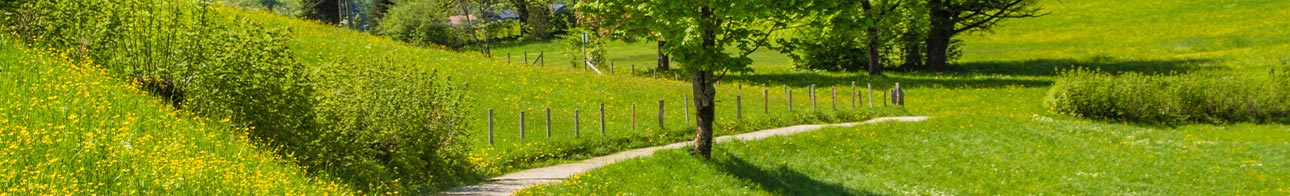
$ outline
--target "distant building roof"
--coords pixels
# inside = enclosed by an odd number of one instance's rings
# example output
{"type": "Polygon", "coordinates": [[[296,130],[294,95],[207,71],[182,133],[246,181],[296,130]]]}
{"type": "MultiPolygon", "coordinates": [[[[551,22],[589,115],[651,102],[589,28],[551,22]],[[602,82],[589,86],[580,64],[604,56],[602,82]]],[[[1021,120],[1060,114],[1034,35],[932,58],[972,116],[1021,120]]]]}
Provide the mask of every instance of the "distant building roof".
{"type": "Polygon", "coordinates": [[[452,15],[454,16],[449,16],[448,24],[453,25],[460,25],[465,24],[467,19],[472,20],[477,20],[478,18],[473,16],[461,15],[452,15]]]}

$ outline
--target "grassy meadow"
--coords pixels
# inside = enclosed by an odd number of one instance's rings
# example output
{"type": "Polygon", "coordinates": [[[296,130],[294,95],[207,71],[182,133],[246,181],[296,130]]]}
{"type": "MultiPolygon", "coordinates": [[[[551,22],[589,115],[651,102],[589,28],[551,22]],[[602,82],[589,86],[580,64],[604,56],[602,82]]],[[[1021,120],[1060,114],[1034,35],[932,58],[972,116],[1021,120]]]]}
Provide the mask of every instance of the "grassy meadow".
{"type": "MultiPolygon", "coordinates": [[[[1044,17],[1004,21],[994,32],[964,36],[966,56],[959,60],[960,68],[950,73],[895,73],[873,80],[899,82],[908,89],[908,112],[932,116],[930,121],[914,123],[890,123],[849,128],[833,128],[810,133],[758,141],[717,145],[713,161],[702,161],[682,151],[668,151],[649,158],[631,160],[583,174],[563,183],[526,189],[521,195],[661,194],[666,195],[873,195],[900,194],[1230,194],[1279,195],[1290,193],[1290,171],[1287,167],[1290,125],[1245,123],[1164,125],[1081,119],[1051,112],[1042,102],[1061,69],[1080,67],[1117,73],[1133,72],[1164,75],[1195,74],[1237,78],[1268,73],[1273,69],[1290,69],[1288,22],[1274,19],[1290,16],[1290,12],[1270,8],[1290,6],[1290,2],[1248,0],[1240,1],[1044,1],[1043,6],[1053,14],[1044,17]]],[[[796,73],[792,70],[782,73],[758,73],[736,78],[741,81],[794,85],[848,81],[860,76],[831,73],[796,73]]]]}
{"type": "MultiPolygon", "coordinates": [[[[503,56],[490,60],[477,53],[461,54],[449,51],[413,46],[386,38],[260,12],[240,13],[271,26],[287,27],[294,32],[289,44],[298,59],[304,63],[311,75],[352,72],[358,66],[384,67],[401,72],[435,72],[464,87],[470,105],[472,149],[471,161],[479,166],[481,174],[485,176],[610,153],[631,148],[664,144],[692,139],[693,125],[684,121],[694,119],[694,114],[684,114],[685,108],[692,108],[689,83],[668,78],[635,77],[621,74],[600,75],[550,62],[546,67],[507,64],[503,56]],[[488,144],[488,109],[494,110],[494,144],[488,144]],[[658,127],[658,102],[664,101],[665,127],[658,127]],[[600,133],[599,106],[603,102],[605,109],[605,134],[600,133]],[[545,110],[551,108],[551,139],[546,137],[545,110]],[[521,141],[518,120],[520,111],[525,112],[525,136],[521,141]],[[578,132],[575,136],[574,110],[578,111],[578,132]],[[634,115],[637,120],[635,128],[631,122],[634,115]]],[[[812,108],[807,86],[789,85],[773,85],[763,86],[741,83],[723,83],[718,85],[717,134],[724,135],[797,124],[854,121],[875,117],[906,114],[903,109],[888,107],[851,109],[850,84],[820,84],[817,88],[816,108],[812,108]],[[838,85],[837,110],[833,108],[832,87],[838,85]],[[793,111],[788,113],[786,89],[792,93],[793,111]],[[737,118],[736,101],[743,104],[743,119],[737,118]]]]}
{"type": "Polygon", "coordinates": [[[353,194],[350,188],[322,177],[306,175],[302,169],[276,155],[273,149],[259,148],[248,139],[245,129],[230,125],[227,119],[208,119],[175,110],[162,100],[151,97],[134,85],[116,80],[103,70],[86,63],[71,63],[66,51],[24,49],[7,37],[0,36],[0,89],[6,89],[0,97],[0,142],[4,144],[0,153],[0,187],[5,187],[0,194],[76,195],[101,194],[223,194],[286,195],[353,194]]]}
{"type": "MultiPolygon", "coordinates": [[[[1073,68],[1166,75],[1195,74],[1238,79],[1290,67],[1290,20],[1289,2],[1272,0],[1128,1],[1045,1],[1041,4],[1052,14],[1037,18],[1006,20],[992,31],[963,35],[964,53],[955,70],[946,73],[889,72],[884,76],[793,69],[789,57],[768,49],[752,54],[754,72],[731,74],[718,84],[716,136],[798,124],[860,121],[879,116],[927,115],[930,121],[833,128],[798,135],[716,145],[712,161],[703,161],[680,150],[662,151],[653,157],[630,160],[586,173],[564,182],[525,190],[520,195],[606,195],[610,194],[705,195],[1040,194],[1115,194],[1290,195],[1290,125],[1246,123],[1161,125],[1085,119],[1054,113],[1043,101],[1061,70],[1073,68]],[[876,100],[897,82],[906,89],[906,107],[887,106],[878,100],[869,108],[864,88],[872,83],[876,100]],[[815,104],[808,93],[815,86],[815,104]]],[[[312,97],[343,97],[344,91],[405,92],[424,81],[393,81],[436,73],[434,80],[461,90],[468,115],[468,161],[474,168],[458,178],[427,185],[438,189],[472,183],[512,171],[569,162],[623,150],[693,140],[692,90],[686,80],[644,72],[655,67],[656,42],[608,42],[605,56],[616,65],[615,75],[600,75],[569,65],[574,49],[560,41],[498,43],[491,60],[478,53],[463,53],[403,43],[383,37],[260,11],[221,8],[229,15],[290,32],[285,43],[315,91],[312,97]],[[525,51],[531,60],[545,50],[546,66],[519,64],[525,51]],[[659,101],[663,102],[665,126],[658,126],[659,101]],[[364,85],[342,84],[369,79],[376,82],[364,85]],[[601,103],[605,111],[604,133],[600,118],[601,103]],[[550,129],[545,124],[547,107],[550,111],[550,129]]],[[[69,61],[66,52],[24,48],[7,37],[0,37],[0,90],[0,119],[0,193],[63,195],[104,194],[204,194],[309,195],[352,194],[358,186],[308,172],[287,158],[247,137],[248,130],[223,119],[208,119],[170,107],[168,103],[83,61],[69,61]]]]}

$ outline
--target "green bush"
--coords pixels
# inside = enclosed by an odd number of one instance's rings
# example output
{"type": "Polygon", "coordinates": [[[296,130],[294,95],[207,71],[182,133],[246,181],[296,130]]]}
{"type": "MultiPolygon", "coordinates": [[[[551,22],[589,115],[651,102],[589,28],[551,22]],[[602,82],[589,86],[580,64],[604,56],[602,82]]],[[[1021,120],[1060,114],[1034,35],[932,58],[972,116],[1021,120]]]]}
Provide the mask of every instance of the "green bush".
{"type": "Polygon", "coordinates": [[[33,36],[29,43],[47,47],[71,49],[85,60],[91,61],[128,81],[136,82],[145,89],[169,101],[177,108],[184,108],[212,118],[231,118],[237,124],[253,128],[252,135],[281,144],[298,139],[299,130],[307,129],[312,104],[309,99],[312,89],[307,85],[308,79],[299,72],[304,69],[292,56],[285,43],[290,38],[285,30],[264,27],[244,19],[233,18],[218,14],[226,8],[206,2],[137,0],[116,1],[98,0],[56,0],[34,2],[26,5],[20,13],[35,18],[29,23],[9,26],[30,26],[15,33],[33,36]]]}
{"type": "Polygon", "coordinates": [[[1242,75],[1221,75],[1191,74],[1171,76],[1155,75],[1145,75],[1132,72],[1120,75],[1114,75],[1103,72],[1083,69],[1077,69],[1062,73],[1046,98],[1046,105],[1053,111],[1080,117],[1153,123],[1169,124],[1193,122],[1212,123],[1241,122],[1271,122],[1290,123],[1290,102],[1285,101],[1290,99],[1290,72],[1281,71],[1268,74],[1242,75]]]}
{"type": "Polygon", "coordinates": [[[461,48],[468,44],[469,40],[464,29],[448,24],[448,17],[455,13],[453,1],[421,0],[396,0],[393,7],[389,8],[388,12],[381,20],[377,29],[378,33],[399,40],[415,44],[423,44],[439,45],[451,48],[461,48]]]}
{"type": "Polygon", "coordinates": [[[371,63],[363,65],[332,64],[349,69],[336,68],[331,70],[349,70],[342,72],[319,73],[317,85],[326,90],[317,94],[317,122],[327,127],[319,131],[319,148],[307,150],[312,157],[300,158],[308,165],[322,167],[336,175],[347,176],[355,185],[366,186],[372,191],[397,190],[416,192],[430,191],[448,181],[470,178],[469,166],[465,160],[469,118],[465,120],[466,99],[460,91],[460,84],[452,84],[437,78],[438,73],[404,72],[412,68],[390,63],[371,63]],[[370,184],[379,181],[386,184],[370,184]]]}
{"type": "Polygon", "coordinates": [[[862,71],[868,69],[868,53],[863,42],[858,38],[863,37],[863,32],[844,32],[822,28],[806,28],[797,32],[793,38],[780,40],[781,50],[791,58],[795,68],[802,69],[837,71],[862,71]]]}

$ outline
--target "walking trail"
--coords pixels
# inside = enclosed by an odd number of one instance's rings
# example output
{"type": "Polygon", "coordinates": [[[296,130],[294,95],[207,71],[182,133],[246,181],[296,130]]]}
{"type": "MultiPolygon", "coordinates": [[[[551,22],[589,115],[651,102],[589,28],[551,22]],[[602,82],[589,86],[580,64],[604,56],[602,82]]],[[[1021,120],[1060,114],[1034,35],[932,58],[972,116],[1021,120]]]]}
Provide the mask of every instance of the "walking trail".
{"type": "MultiPolygon", "coordinates": [[[[530,186],[560,182],[565,179],[577,174],[608,165],[621,160],[650,156],[656,151],[681,148],[692,144],[692,142],[680,142],[667,145],[629,150],[605,156],[597,157],[577,162],[525,170],[493,178],[482,184],[455,188],[440,194],[445,195],[509,195],[514,192],[530,186]]],[[[789,135],[817,130],[826,127],[850,127],[858,125],[893,121],[900,122],[914,122],[926,120],[927,116],[908,116],[906,117],[888,117],[878,118],[862,122],[816,125],[800,125],[720,137],[715,138],[715,142],[723,142],[733,140],[747,141],[758,140],[773,136],[784,135],[789,135]]]]}

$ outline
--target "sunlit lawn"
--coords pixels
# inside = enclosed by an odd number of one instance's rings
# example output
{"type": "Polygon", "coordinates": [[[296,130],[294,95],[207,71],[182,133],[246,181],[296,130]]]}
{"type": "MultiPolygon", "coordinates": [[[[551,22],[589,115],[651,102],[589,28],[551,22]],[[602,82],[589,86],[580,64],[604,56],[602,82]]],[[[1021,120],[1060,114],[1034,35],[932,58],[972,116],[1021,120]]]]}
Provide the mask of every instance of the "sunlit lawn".
{"type": "Polygon", "coordinates": [[[886,85],[899,81],[908,91],[910,113],[933,116],[930,121],[915,123],[889,123],[851,128],[834,128],[811,133],[752,142],[720,144],[712,161],[703,161],[681,151],[669,151],[596,170],[559,184],[528,189],[525,194],[554,195],[631,194],[690,195],[853,195],[886,194],[1165,194],[1229,195],[1233,194],[1290,195],[1290,140],[1290,126],[1279,124],[1243,124],[1162,126],[1086,120],[1050,113],[1042,101],[1058,70],[1073,67],[1088,67],[1115,72],[1138,72],[1155,74],[1200,73],[1219,75],[1267,74],[1269,70],[1290,68],[1290,56],[1282,52],[1290,48],[1290,23],[1272,18],[1290,17],[1290,11],[1272,8],[1289,6],[1290,2],[1246,0],[1242,1],[1045,1],[1043,6],[1053,14],[1039,18],[1006,21],[996,32],[965,36],[965,56],[959,60],[961,67],[950,73],[892,73],[883,78],[840,73],[770,72],[736,76],[737,81],[758,84],[802,86],[823,83],[845,84],[855,80],[886,85]]]}

